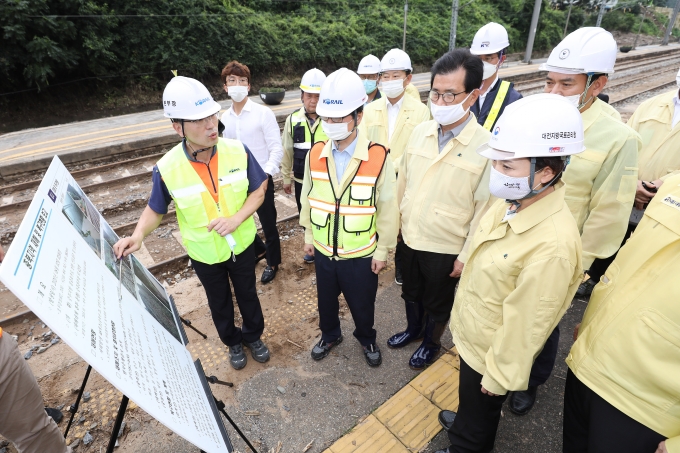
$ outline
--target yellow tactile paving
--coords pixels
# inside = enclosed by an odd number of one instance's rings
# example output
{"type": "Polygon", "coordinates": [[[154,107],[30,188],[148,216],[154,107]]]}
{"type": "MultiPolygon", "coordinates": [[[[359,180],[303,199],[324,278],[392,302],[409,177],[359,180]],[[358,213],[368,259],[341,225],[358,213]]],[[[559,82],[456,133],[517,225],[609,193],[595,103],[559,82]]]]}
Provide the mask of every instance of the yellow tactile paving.
{"type": "Polygon", "coordinates": [[[407,385],[374,412],[375,417],[394,434],[404,446],[413,451],[417,451],[427,444],[434,435],[441,430],[437,417],[439,409],[413,387],[411,385],[407,385]]]}
{"type": "MultiPolygon", "coordinates": [[[[458,373],[458,369],[453,367],[454,366],[443,357],[433,364],[426,372],[422,373],[411,382],[411,386],[441,410],[451,410],[456,411],[458,407],[458,388],[459,384],[458,373]]],[[[447,356],[455,361],[452,355],[444,354],[447,356]]]]}
{"type": "Polygon", "coordinates": [[[419,375],[376,410],[347,434],[338,440],[323,453],[402,453],[417,452],[430,442],[441,429],[437,419],[440,409],[458,410],[459,360],[455,347],[452,354],[445,353],[431,366],[419,375]]]}
{"type": "Polygon", "coordinates": [[[370,415],[350,432],[340,439],[330,447],[331,453],[410,453],[397,438],[383,425],[379,422],[375,416],[370,415]]]}

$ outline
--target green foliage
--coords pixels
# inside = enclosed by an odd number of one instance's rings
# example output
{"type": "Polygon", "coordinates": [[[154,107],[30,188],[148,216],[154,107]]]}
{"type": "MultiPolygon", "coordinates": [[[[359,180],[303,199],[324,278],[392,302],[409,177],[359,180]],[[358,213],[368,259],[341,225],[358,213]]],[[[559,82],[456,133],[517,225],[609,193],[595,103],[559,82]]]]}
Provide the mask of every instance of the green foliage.
{"type": "MultiPolygon", "coordinates": [[[[301,73],[314,66],[327,70],[343,66],[355,68],[361,58],[368,53],[381,57],[386,51],[402,44],[404,0],[314,0],[296,1],[260,0],[109,0],[105,3],[91,0],[3,0],[0,4],[0,25],[4,42],[0,56],[0,92],[8,92],[87,79],[103,80],[111,86],[124,86],[129,82],[153,90],[161,89],[171,75],[170,69],[178,69],[181,74],[214,81],[227,61],[235,59],[248,65],[253,74],[301,73]]],[[[508,28],[512,52],[522,52],[529,33],[533,2],[525,0],[461,0],[456,46],[468,47],[479,27],[493,20],[508,28]]],[[[451,8],[451,0],[409,0],[406,49],[414,63],[429,66],[448,49],[451,8]]],[[[561,40],[566,18],[566,10],[556,10],[548,0],[544,0],[534,46],[535,51],[548,50],[561,40]]],[[[605,28],[631,30],[637,19],[628,14],[613,12],[605,15],[605,28]]],[[[580,7],[573,7],[568,31],[581,27],[587,18],[580,7]]]]}

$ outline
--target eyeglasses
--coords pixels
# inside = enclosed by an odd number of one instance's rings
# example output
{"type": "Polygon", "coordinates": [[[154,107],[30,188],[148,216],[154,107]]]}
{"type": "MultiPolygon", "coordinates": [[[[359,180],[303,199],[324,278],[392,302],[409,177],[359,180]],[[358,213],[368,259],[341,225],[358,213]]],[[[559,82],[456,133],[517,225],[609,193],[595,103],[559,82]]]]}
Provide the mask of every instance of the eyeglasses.
{"type": "Polygon", "coordinates": [[[202,126],[206,126],[209,124],[214,122],[217,123],[219,114],[219,112],[216,113],[201,119],[193,120],[184,120],[185,123],[190,123],[202,126]]]}
{"type": "Polygon", "coordinates": [[[345,118],[346,118],[352,115],[351,114],[343,117],[338,117],[332,118],[334,117],[320,117],[322,121],[324,121],[328,123],[343,123],[345,118]]]}
{"type": "Polygon", "coordinates": [[[449,104],[455,102],[456,96],[467,93],[464,91],[457,93],[448,92],[440,93],[435,90],[431,90],[429,96],[430,100],[433,102],[437,102],[440,97],[442,97],[445,103],[449,104]]]}
{"type": "Polygon", "coordinates": [[[379,74],[359,74],[360,79],[363,80],[378,80],[379,76],[379,74]]]}
{"type": "Polygon", "coordinates": [[[226,85],[229,86],[246,86],[249,84],[248,79],[249,78],[243,77],[229,76],[226,80],[226,85]]]}

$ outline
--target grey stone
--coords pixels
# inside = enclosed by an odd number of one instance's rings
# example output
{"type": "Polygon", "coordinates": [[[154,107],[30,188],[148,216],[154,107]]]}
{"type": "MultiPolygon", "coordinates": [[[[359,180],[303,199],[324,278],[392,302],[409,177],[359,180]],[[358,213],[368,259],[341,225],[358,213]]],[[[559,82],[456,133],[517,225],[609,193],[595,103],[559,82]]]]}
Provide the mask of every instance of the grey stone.
{"type": "Polygon", "coordinates": [[[72,442],[69,446],[73,449],[75,449],[80,443],[80,439],[76,439],[76,440],[72,442]]]}
{"type": "Polygon", "coordinates": [[[90,430],[95,430],[93,429],[97,428],[98,424],[97,423],[93,423],[90,427],[90,430]]]}
{"type": "Polygon", "coordinates": [[[53,339],[52,339],[50,343],[53,345],[57,344],[57,342],[58,344],[60,340],[59,338],[55,338],[53,339]]]}
{"type": "Polygon", "coordinates": [[[21,322],[24,323],[28,323],[29,322],[28,319],[25,319],[21,322]]]}
{"type": "Polygon", "coordinates": [[[277,389],[281,394],[285,394],[286,392],[285,388],[280,386],[278,386],[277,389]]]}
{"type": "Polygon", "coordinates": [[[65,405],[63,404],[58,406],[57,405],[56,409],[61,410],[63,409],[65,405]]]}
{"type": "Polygon", "coordinates": [[[86,420],[85,416],[81,416],[78,422],[81,423],[82,423],[86,420]]]}
{"type": "Polygon", "coordinates": [[[84,402],[88,402],[91,398],[91,396],[90,392],[84,392],[82,398],[84,402]]]}
{"type": "Polygon", "coordinates": [[[7,448],[4,448],[4,447],[0,449],[0,453],[7,453],[7,448]]]}
{"type": "Polygon", "coordinates": [[[26,360],[30,359],[32,357],[33,353],[32,349],[31,351],[30,349],[29,351],[25,353],[24,358],[26,360]]]}
{"type": "Polygon", "coordinates": [[[44,352],[49,348],[47,347],[41,347],[37,350],[37,354],[40,354],[44,352]]]}
{"type": "Polygon", "coordinates": [[[286,405],[283,405],[283,409],[287,411],[290,411],[290,407],[289,409],[286,405]]]}
{"type": "Polygon", "coordinates": [[[3,440],[1,441],[0,442],[0,448],[3,448],[9,446],[10,442],[7,440],[3,440]]]}
{"type": "Polygon", "coordinates": [[[83,440],[84,445],[88,445],[92,443],[94,440],[93,436],[88,432],[84,435],[83,440]]]}
{"type": "Polygon", "coordinates": [[[126,425],[125,421],[123,421],[120,428],[118,433],[117,436],[118,438],[121,437],[124,431],[126,425]]]}

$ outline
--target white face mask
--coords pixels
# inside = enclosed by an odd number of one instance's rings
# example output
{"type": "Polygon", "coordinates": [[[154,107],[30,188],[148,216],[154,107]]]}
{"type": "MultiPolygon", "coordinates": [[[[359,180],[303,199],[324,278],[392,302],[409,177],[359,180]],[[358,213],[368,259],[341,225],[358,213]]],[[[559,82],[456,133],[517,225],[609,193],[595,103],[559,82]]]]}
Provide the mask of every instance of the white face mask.
{"type": "Polygon", "coordinates": [[[679,70],[676,76],[676,83],[679,88],[680,88],[680,70],[679,70]]]}
{"type": "MultiPolygon", "coordinates": [[[[499,198],[507,200],[519,200],[524,198],[531,193],[532,189],[529,185],[529,176],[521,177],[512,177],[504,174],[496,170],[492,164],[491,168],[489,185],[490,193],[499,198]]],[[[539,183],[536,187],[540,186],[540,181],[539,183]]]]}
{"type": "Polygon", "coordinates": [[[563,97],[566,99],[570,102],[577,108],[579,108],[580,104],[581,94],[577,95],[575,95],[565,96],[563,97]]]}
{"type": "Polygon", "coordinates": [[[463,109],[463,105],[467,100],[471,93],[461,102],[460,104],[440,106],[434,103],[431,103],[430,107],[433,118],[437,121],[437,123],[444,126],[452,124],[460,120],[470,109],[463,109]]]}
{"type": "Polygon", "coordinates": [[[226,89],[228,89],[228,94],[232,99],[232,100],[236,102],[240,102],[245,99],[248,94],[248,88],[245,86],[230,86],[226,89]]]}
{"type": "Polygon", "coordinates": [[[340,141],[346,139],[351,134],[353,130],[348,130],[348,123],[329,123],[325,121],[322,121],[321,124],[323,130],[329,139],[336,141],[340,141]]]}
{"type": "Polygon", "coordinates": [[[400,79],[396,80],[381,82],[381,88],[383,93],[389,98],[395,98],[399,96],[403,93],[405,89],[403,83],[405,79],[400,79]]]}
{"type": "Polygon", "coordinates": [[[483,79],[486,80],[493,76],[496,73],[497,69],[497,65],[494,65],[489,63],[485,61],[483,61],[483,79]]]}

